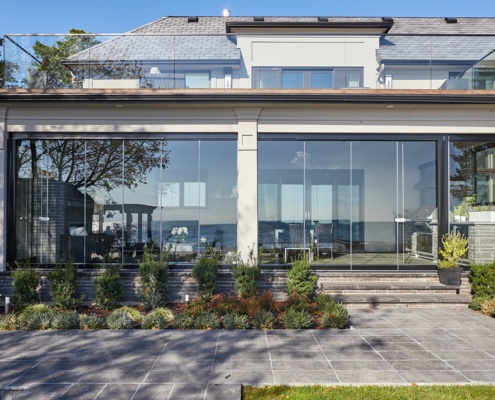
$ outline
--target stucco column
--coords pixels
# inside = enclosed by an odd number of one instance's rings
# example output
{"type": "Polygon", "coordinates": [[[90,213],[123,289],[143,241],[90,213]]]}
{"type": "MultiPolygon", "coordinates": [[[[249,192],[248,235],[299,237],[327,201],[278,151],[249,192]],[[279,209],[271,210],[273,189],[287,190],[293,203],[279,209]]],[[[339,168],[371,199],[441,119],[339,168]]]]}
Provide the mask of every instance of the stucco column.
{"type": "Polygon", "coordinates": [[[234,108],[238,121],[238,146],[237,169],[237,248],[241,257],[246,260],[250,250],[254,250],[254,255],[257,256],[258,250],[258,209],[257,205],[258,199],[257,155],[257,136],[258,118],[262,108],[250,108],[246,109],[234,108]]]}
{"type": "Polygon", "coordinates": [[[5,154],[7,134],[6,131],[7,108],[4,107],[0,107],[0,271],[6,271],[6,266],[5,259],[6,261],[5,228],[6,224],[5,215],[5,185],[6,159],[5,154]]]}

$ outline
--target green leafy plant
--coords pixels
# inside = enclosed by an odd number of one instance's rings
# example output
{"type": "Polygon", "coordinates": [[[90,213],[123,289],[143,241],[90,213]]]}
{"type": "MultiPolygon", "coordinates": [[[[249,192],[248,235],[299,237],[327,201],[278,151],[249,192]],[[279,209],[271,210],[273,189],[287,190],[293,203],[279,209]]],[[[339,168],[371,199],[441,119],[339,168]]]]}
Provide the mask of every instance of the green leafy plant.
{"type": "Polygon", "coordinates": [[[133,323],[137,324],[141,322],[143,318],[143,316],[140,311],[133,307],[127,306],[122,306],[122,307],[115,309],[112,313],[112,315],[118,315],[120,314],[129,316],[133,322],[133,323]]]}
{"type": "Polygon", "coordinates": [[[103,318],[99,317],[95,314],[88,315],[84,314],[83,314],[79,316],[80,322],[80,328],[84,330],[90,330],[101,329],[105,327],[105,321],[103,318]]]}
{"type": "Polygon", "coordinates": [[[16,310],[20,311],[30,304],[39,303],[39,296],[38,292],[39,288],[39,274],[28,264],[15,263],[17,268],[12,273],[13,304],[16,310]]]}
{"type": "Polygon", "coordinates": [[[73,329],[80,329],[80,319],[78,313],[73,311],[69,312],[59,312],[55,313],[53,318],[51,327],[54,329],[64,330],[73,329]]]}
{"type": "Polygon", "coordinates": [[[285,312],[283,317],[283,321],[284,325],[287,329],[306,329],[312,326],[312,318],[311,314],[307,311],[303,310],[299,310],[293,307],[289,307],[285,312]]]}
{"type": "Polygon", "coordinates": [[[6,331],[17,330],[22,329],[22,323],[19,318],[18,315],[14,314],[9,314],[5,315],[0,315],[0,331],[6,331]]]}
{"type": "Polygon", "coordinates": [[[164,329],[168,327],[170,323],[174,321],[174,314],[170,309],[166,308],[156,308],[145,316],[143,319],[142,326],[143,329],[164,329]]]}
{"type": "Polygon", "coordinates": [[[342,329],[346,328],[349,322],[349,315],[347,310],[342,305],[337,303],[333,303],[332,305],[327,305],[323,310],[323,314],[321,320],[321,326],[326,329],[342,329]]]}
{"type": "Polygon", "coordinates": [[[19,318],[23,327],[29,330],[43,330],[50,329],[54,314],[53,310],[48,306],[44,304],[35,304],[33,305],[29,305],[24,308],[19,315],[19,318]]]}
{"type": "Polygon", "coordinates": [[[238,254],[236,258],[236,264],[232,265],[236,294],[241,298],[252,296],[257,294],[257,289],[260,273],[260,269],[258,265],[257,259],[254,255],[254,250],[251,248],[249,252],[247,260],[242,259],[238,254]]]}
{"type": "Polygon", "coordinates": [[[108,327],[113,330],[132,329],[134,325],[134,322],[131,317],[127,314],[117,313],[119,314],[113,314],[113,313],[107,317],[106,322],[108,327]]]}
{"type": "Polygon", "coordinates": [[[495,297],[495,261],[490,263],[484,263],[472,264],[469,272],[468,277],[471,283],[471,287],[472,293],[474,297],[495,297]]]}
{"type": "Polygon", "coordinates": [[[173,327],[176,329],[186,330],[187,329],[191,329],[191,328],[193,324],[193,319],[191,315],[186,312],[185,312],[178,314],[175,318],[173,323],[173,327]]]}
{"type": "Polygon", "coordinates": [[[257,329],[261,329],[265,330],[274,329],[276,321],[274,313],[268,310],[262,309],[254,316],[253,323],[255,328],[257,329]]]}
{"type": "Polygon", "coordinates": [[[205,311],[200,313],[195,317],[194,322],[194,328],[197,329],[218,329],[220,325],[217,317],[213,312],[209,311],[205,311]]]}
{"type": "Polygon", "coordinates": [[[223,325],[225,329],[247,329],[249,326],[249,321],[247,316],[246,315],[242,315],[235,313],[230,313],[226,314],[223,321],[223,325]]]}
{"type": "Polygon", "coordinates": [[[289,295],[294,294],[307,297],[311,295],[315,290],[318,277],[311,273],[311,265],[306,257],[307,256],[300,256],[291,266],[287,274],[287,292],[289,295]]]}
{"type": "Polygon", "coordinates": [[[216,291],[217,287],[218,259],[218,257],[209,256],[205,253],[197,260],[192,272],[193,276],[197,282],[198,286],[199,295],[206,299],[210,299],[216,291]]]}
{"type": "Polygon", "coordinates": [[[64,269],[61,264],[57,264],[53,271],[48,276],[48,280],[50,284],[50,293],[52,300],[52,304],[55,309],[64,310],[73,309],[82,303],[83,297],[76,299],[77,279],[77,267],[71,262],[67,262],[64,269]]]}
{"type": "Polygon", "coordinates": [[[167,274],[168,266],[166,261],[168,256],[168,251],[164,253],[159,261],[155,261],[153,254],[152,248],[144,250],[143,261],[139,263],[139,272],[141,277],[142,287],[140,291],[143,306],[147,309],[152,309],[166,305],[167,285],[167,274]]]}
{"type": "Polygon", "coordinates": [[[444,234],[442,238],[442,245],[439,249],[439,253],[442,257],[442,259],[438,261],[438,268],[454,268],[458,267],[459,261],[463,255],[467,254],[468,248],[468,239],[462,234],[458,232],[454,235],[451,231],[450,233],[444,234]]]}
{"type": "Polygon", "coordinates": [[[121,264],[110,264],[108,265],[103,265],[101,274],[95,279],[95,286],[94,303],[96,306],[105,310],[109,310],[114,309],[123,292],[123,286],[120,278],[121,264]]]}

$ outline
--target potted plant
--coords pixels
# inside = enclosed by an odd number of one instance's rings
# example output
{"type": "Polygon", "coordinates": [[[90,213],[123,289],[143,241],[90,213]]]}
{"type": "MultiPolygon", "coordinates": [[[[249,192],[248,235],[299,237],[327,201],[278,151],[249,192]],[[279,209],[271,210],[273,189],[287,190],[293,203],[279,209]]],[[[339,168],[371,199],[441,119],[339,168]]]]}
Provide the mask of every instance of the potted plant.
{"type": "Polygon", "coordinates": [[[459,264],[459,260],[468,252],[468,240],[464,235],[459,232],[455,234],[451,233],[444,234],[442,238],[442,246],[439,250],[439,254],[441,255],[442,259],[438,261],[438,270],[440,283],[447,285],[460,285],[463,269],[459,264]]]}

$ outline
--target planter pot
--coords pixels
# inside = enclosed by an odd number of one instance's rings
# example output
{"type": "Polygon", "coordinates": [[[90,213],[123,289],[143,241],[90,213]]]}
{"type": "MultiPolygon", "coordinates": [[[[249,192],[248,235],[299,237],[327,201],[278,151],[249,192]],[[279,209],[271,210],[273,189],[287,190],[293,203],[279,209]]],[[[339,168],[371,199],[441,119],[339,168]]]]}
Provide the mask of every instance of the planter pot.
{"type": "Polygon", "coordinates": [[[463,267],[458,267],[454,268],[438,268],[439,280],[441,284],[452,286],[460,286],[463,271],[463,267]]]}

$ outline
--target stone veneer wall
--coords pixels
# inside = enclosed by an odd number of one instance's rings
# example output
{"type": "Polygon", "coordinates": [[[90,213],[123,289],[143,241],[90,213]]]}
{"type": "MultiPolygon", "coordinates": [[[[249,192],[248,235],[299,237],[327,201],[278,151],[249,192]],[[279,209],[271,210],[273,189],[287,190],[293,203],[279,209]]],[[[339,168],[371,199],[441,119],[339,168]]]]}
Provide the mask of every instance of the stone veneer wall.
{"type": "MultiPolygon", "coordinates": [[[[174,269],[168,270],[168,294],[167,298],[168,302],[176,302],[183,301],[187,292],[192,300],[197,296],[197,284],[193,277],[191,268],[185,269],[174,269]]],[[[286,271],[262,271],[259,286],[260,293],[264,290],[272,290],[277,299],[281,299],[286,298],[286,271]]],[[[121,280],[124,286],[124,294],[120,301],[122,304],[137,304],[140,302],[139,293],[141,286],[141,280],[137,270],[122,270],[121,275],[121,280]]],[[[94,294],[94,279],[100,272],[96,270],[80,270],[78,273],[78,296],[85,295],[84,304],[90,305],[94,294]]],[[[219,269],[217,284],[219,293],[230,294],[234,294],[234,284],[231,269],[219,269]]],[[[12,296],[12,280],[10,272],[4,272],[0,274],[0,294],[2,297],[7,296],[12,296]]],[[[49,289],[49,284],[47,278],[48,271],[44,270],[40,270],[42,286],[40,293],[42,302],[50,302],[49,289]]],[[[0,303],[4,303],[2,298],[0,303]]]]}
{"type": "Polygon", "coordinates": [[[469,226],[469,261],[476,263],[484,263],[493,262],[495,259],[495,223],[475,223],[469,226]]]}

